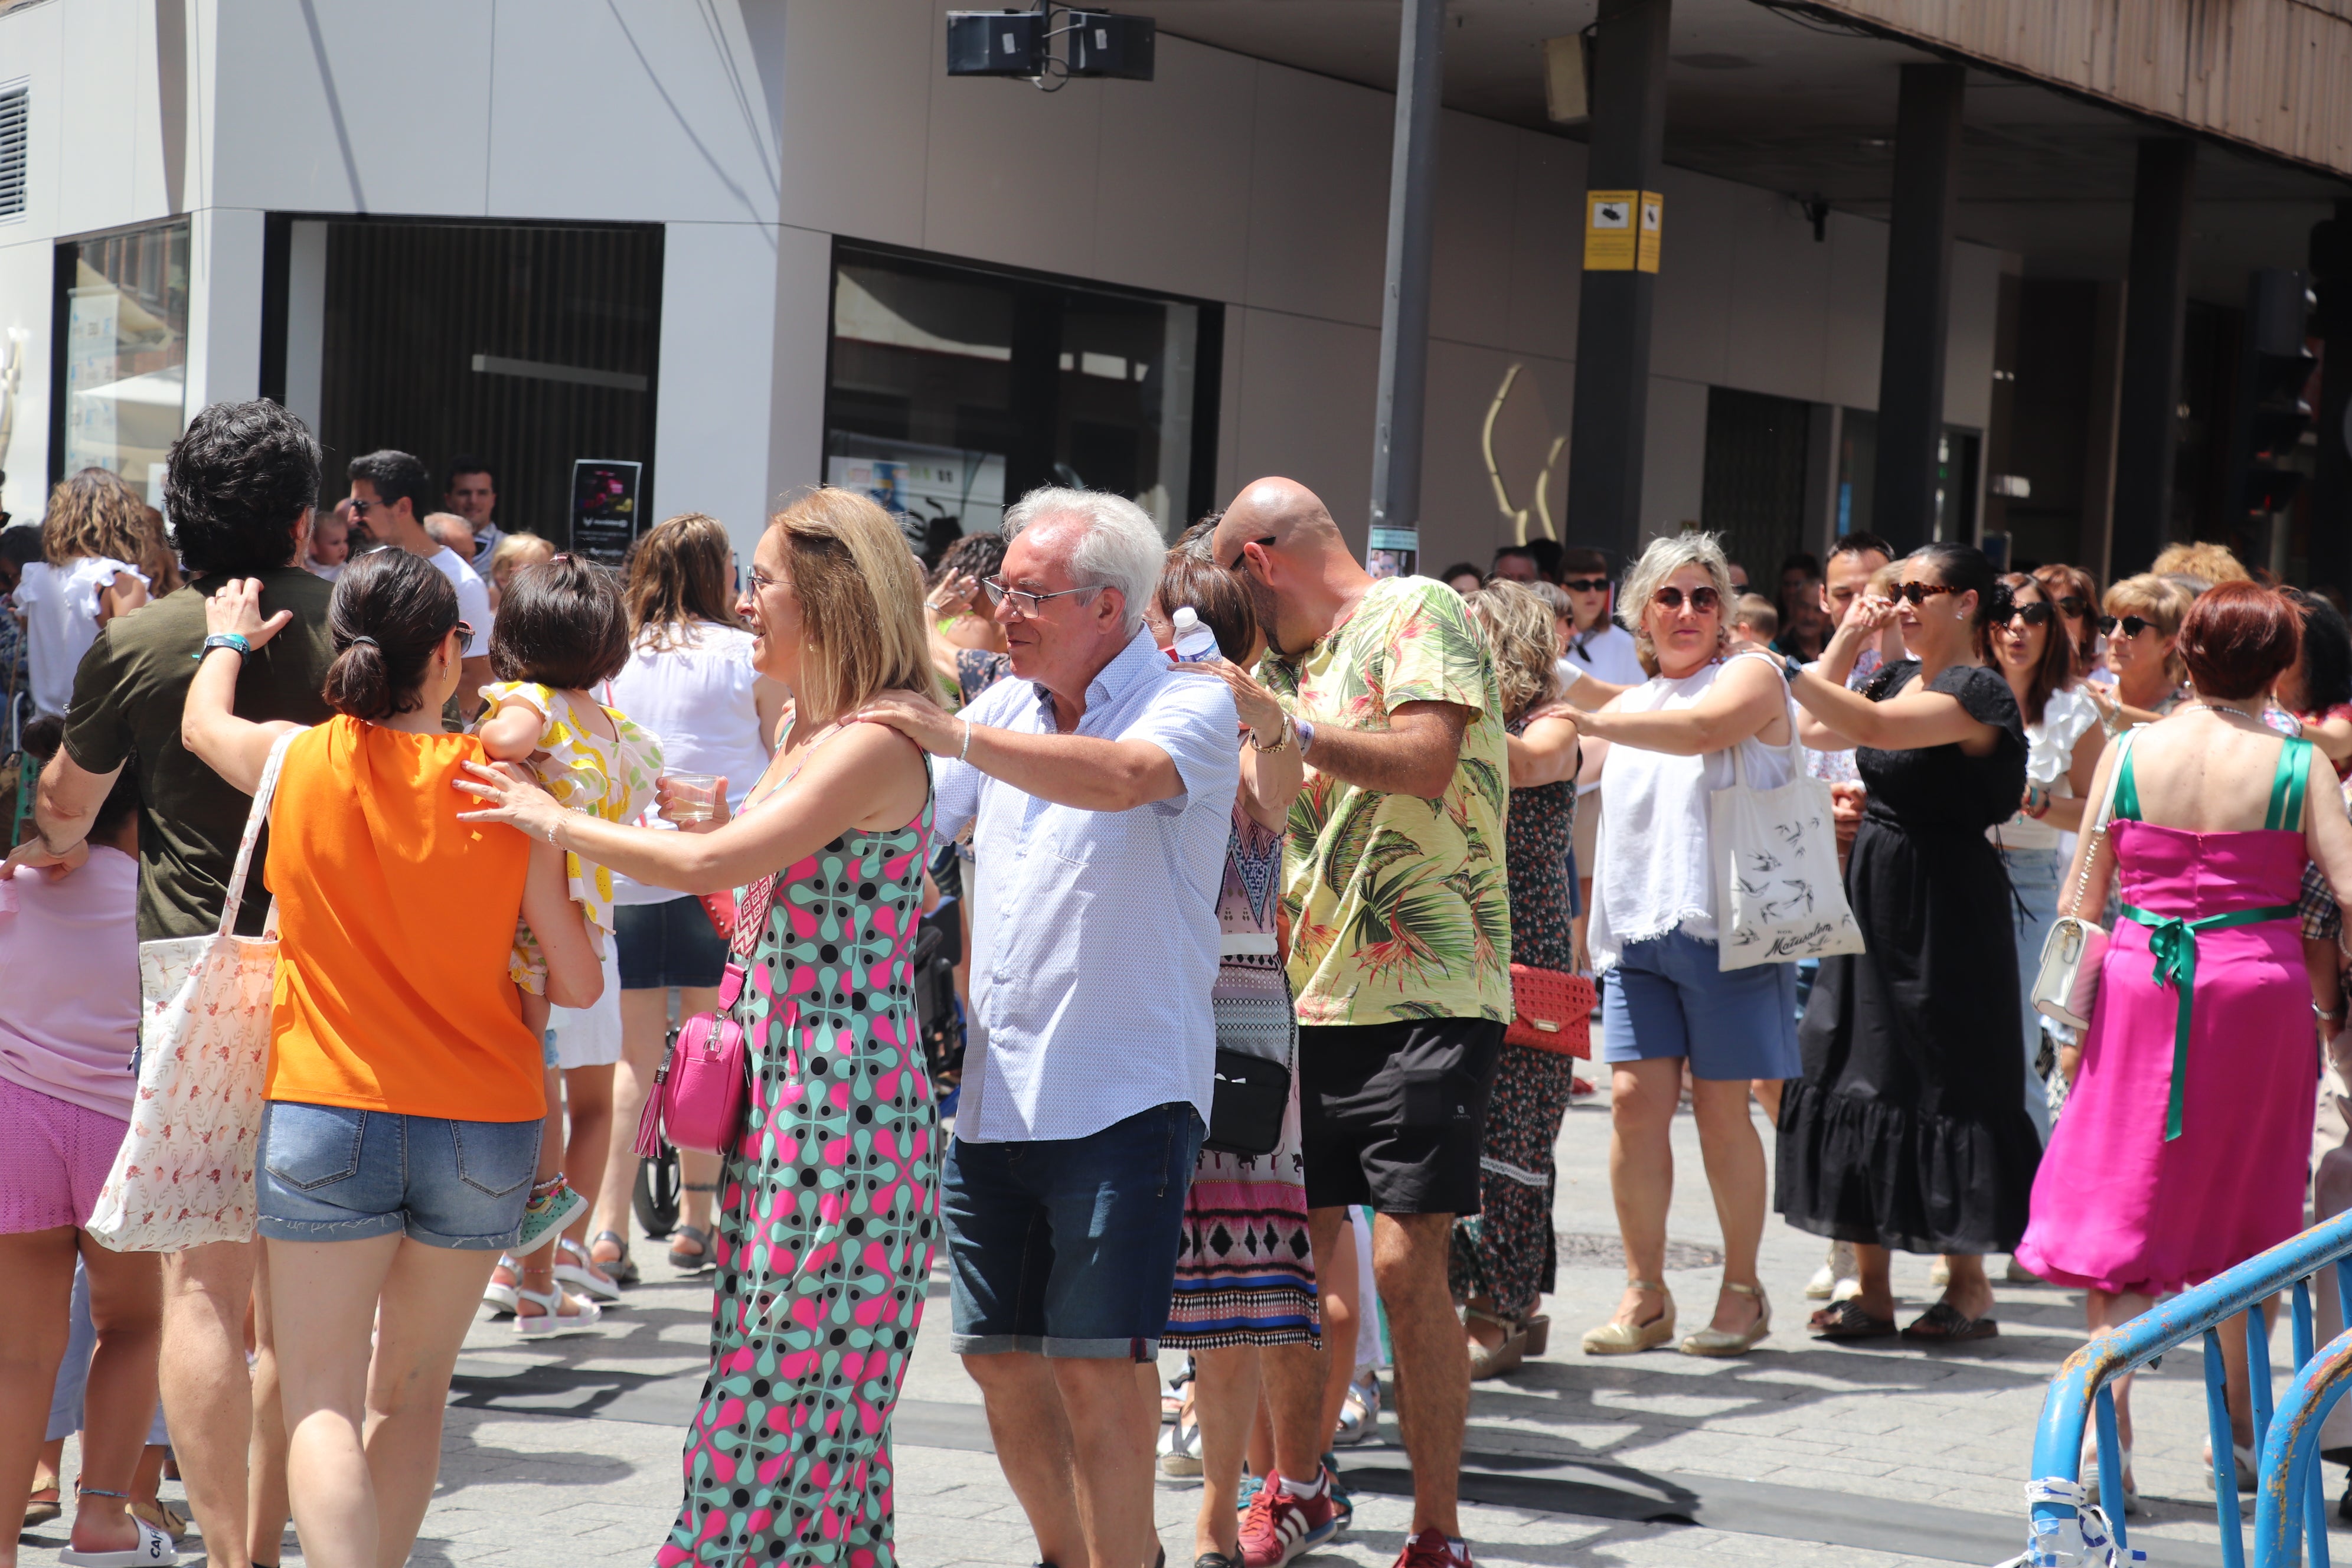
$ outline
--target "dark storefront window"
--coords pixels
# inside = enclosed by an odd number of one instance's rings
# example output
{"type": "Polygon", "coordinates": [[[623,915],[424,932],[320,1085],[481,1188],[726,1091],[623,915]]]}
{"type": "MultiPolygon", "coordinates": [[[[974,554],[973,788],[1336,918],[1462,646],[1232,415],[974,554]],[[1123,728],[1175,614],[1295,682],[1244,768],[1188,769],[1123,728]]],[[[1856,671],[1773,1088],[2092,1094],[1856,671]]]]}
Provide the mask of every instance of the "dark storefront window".
{"type": "MultiPolygon", "coordinates": [[[[658,226],[557,226],[275,217],[269,230],[263,390],[313,423],[326,453],[327,495],[340,499],[347,460],[366,451],[390,447],[417,454],[439,480],[451,457],[466,453],[492,464],[498,492],[496,522],[569,544],[573,464],[584,458],[643,464],[640,495],[651,492],[661,300],[663,233],[658,226]]],[[[724,301],[712,301],[713,321],[724,323],[724,301]]]]}
{"type": "Polygon", "coordinates": [[[1132,497],[1172,535],[1211,503],[1223,308],[842,245],[836,247],[827,410],[826,479],[864,491],[920,523],[936,542],[996,526],[1003,506],[1034,487],[1055,482],[1132,497]]]}
{"type": "Polygon", "coordinates": [[[95,466],[115,472],[160,508],[165,454],[184,426],[190,229],[184,220],[59,245],[56,248],[54,407],[50,471],[58,478],[95,466]]]}
{"type": "Polygon", "coordinates": [[[1708,393],[1701,511],[1704,527],[1719,534],[1728,557],[1746,565],[1757,580],[1775,570],[1781,560],[1801,549],[1818,549],[1806,522],[1807,460],[1813,408],[1806,402],[1713,386],[1708,393]]]}

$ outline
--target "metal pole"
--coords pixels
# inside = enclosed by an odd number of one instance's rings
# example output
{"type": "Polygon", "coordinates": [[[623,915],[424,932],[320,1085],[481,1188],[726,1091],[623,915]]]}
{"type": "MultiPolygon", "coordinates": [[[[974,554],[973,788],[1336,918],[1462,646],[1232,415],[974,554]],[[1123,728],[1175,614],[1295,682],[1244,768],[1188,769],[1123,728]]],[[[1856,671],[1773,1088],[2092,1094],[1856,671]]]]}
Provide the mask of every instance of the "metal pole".
{"type": "MultiPolygon", "coordinates": [[[[1417,552],[1428,342],[1444,0],[1404,0],[1401,23],[1370,526],[1370,549],[1417,552]]],[[[1415,563],[1411,555],[1396,563],[1399,571],[1412,571],[1415,563]]]]}

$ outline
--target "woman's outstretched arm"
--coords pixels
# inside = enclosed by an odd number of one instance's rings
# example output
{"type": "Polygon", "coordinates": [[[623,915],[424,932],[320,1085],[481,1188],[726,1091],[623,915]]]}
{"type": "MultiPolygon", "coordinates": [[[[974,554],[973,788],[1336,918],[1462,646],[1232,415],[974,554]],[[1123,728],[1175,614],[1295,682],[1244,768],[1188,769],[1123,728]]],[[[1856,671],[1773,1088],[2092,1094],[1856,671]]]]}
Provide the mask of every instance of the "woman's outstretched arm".
{"type": "MultiPolygon", "coordinates": [[[[233,710],[236,684],[245,659],[234,648],[217,647],[205,653],[184,699],[182,738],[184,747],[240,791],[249,795],[257,791],[270,752],[278,737],[304,727],[286,721],[258,723],[237,717],[233,710]]],[[[242,636],[252,648],[259,649],[289,623],[293,613],[284,610],[264,619],[258,609],[263,584],[255,578],[226,582],[206,602],[207,634],[242,636]]]]}

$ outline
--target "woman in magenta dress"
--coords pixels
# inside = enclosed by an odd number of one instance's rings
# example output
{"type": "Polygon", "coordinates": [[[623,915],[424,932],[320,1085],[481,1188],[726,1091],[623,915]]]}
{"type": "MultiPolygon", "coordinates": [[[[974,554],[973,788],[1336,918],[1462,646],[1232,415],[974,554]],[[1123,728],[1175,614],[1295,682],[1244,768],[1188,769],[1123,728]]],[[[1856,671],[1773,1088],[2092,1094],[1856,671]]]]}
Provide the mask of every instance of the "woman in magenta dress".
{"type": "MultiPolygon", "coordinates": [[[[2103,760],[2091,798],[2103,799],[2115,774],[2114,816],[2105,834],[2084,837],[2063,907],[2095,919],[2114,866],[2121,895],[2074,1089],[2040,1167],[2019,1262],[2047,1281],[2084,1289],[2090,1329],[2127,1321],[2160,1296],[2202,1281],[2300,1231],[2315,1065],[2311,1002],[2295,910],[2305,862],[2315,859],[2337,889],[2352,889],[2352,829],[2334,803],[2310,742],[2280,737],[2261,720],[2264,692],[2296,659],[2301,617],[2284,595],[2248,582],[2212,589],[2191,608],[2179,635],[2195,697],[2103,760]]],[[[2252,1477],[2242,1333],[2223,1332],[2242,1484],[2252,1477]]],[[[2116,1405],[2127,1459],[2131,1436],[2127,1387],[2118,1386],[2116,1405]]]]}

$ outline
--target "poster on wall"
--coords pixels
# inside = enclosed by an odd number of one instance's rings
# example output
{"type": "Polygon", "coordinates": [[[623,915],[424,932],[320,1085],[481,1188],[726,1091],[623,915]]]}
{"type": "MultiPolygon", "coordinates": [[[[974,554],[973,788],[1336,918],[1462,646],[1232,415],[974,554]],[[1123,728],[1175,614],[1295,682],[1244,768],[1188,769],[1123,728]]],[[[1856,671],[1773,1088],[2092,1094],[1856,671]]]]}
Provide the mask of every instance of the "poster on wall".
{"type": "Polygon", "coordinates": [[[572,552],[614,569],[621,567],[639,531],[638,498],[642,465],[639,461],[583,458],[574,461],[572,485],[571,546],[572,552]]]}
{"type": "Polygon", "coordinates": [[[112,468],[117,443],[116,405],[112,399],[93,394],[115,381],[121,295],[116,287],[109,286],[72,288],[68,299],[66,358],[67,424],[65,441],[65,471],[71,474],[88,467],[112,468]]]}

